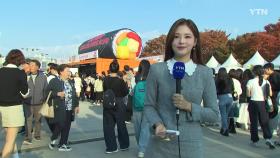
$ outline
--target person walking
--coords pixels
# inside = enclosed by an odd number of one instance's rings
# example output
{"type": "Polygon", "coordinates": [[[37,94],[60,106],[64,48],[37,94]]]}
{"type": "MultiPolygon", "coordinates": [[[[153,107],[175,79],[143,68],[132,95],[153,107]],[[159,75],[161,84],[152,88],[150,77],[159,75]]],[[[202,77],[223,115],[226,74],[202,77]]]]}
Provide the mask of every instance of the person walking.
{"type": "Polygon", "coordinates": [[[100,106],[102,104],[103,90],[103,81],[101,77],[102,76],[97,75],[97,79],[95,80],[94,89],[95,94],[96,98],[96,100],[95,105],[100,106]]]}
{"type": "Polygon", "coordinates": [[[75,87],[78,99],[79,97],[80,99],[80,95],[82,90],[83,84],[82,83],[82,79],[80,77],[78,72],[76,72],[75,75],[74,79],[75,87]]]}
{"type": "Polygon", "coordinates": [[[51,150],[55,148],[57,138],[60,136],[60,140],[58,144],[58,151],[71,151],[72,149],[68,144],[68,139],[71,126],[71,122],[74,121],[75,114],[79,114],[79,102],[76,93],[74,84],[70,79],[70,70],[68,65],[64,64],[58,66],[58,69],[59,77],[52,80],[50,82],[47,89],[48,95],[51,91],[51,97],[49,101],[49,105],[54,106],[54,117],[51,121],[55,124],[55,128],[53,134],[52,132],[51,141],[49,144],[49,147],[51,150]]]}
{"type": "Polygon", "coordinates": [[[146,79],[148,75],[150,67],[150,64],[148,60],[142,60],[139,65],[137,74],[136,74],[135,78],[136,84],[131,92],[132,92],[132,96],[133,116],[133,121],[135,133],[135,137],[137,142],[138,148],[138,157],[140,158],[144,157],[145,152],[149,142],[150,134],[150,127],[147,118],[143,115],[144,103],[146,91],[146,79]]]}
{"type": "Polygon", "coordinates": [[[228,126],[229,118],[229,114],[231,110],[233,103],[233,96],[232,96],[234,89],[233,82],[232,80],[227,73],[227,72],[225,68],[220,68],[217,75],[216,84],[218,99],[219,103],[218,103],[221,116],[221,125],[220,134],[224,136],[229,136],[229,124],[228,126]]]}
{"type": "Polygon", "coordinates": [[[28,87],[30,90],[29,94],[27,98],[27,102],[30,112],[29,118],[28,116],[27,119],[27,136],[24,141],[24,144],[28,144],[26,145],[32,144],[33,119],[34,121],[34,128],[35,126],[34,133],[34,139],[38,141],[42,140],[41,139],[41,115],[39,112],[42,106],[42,105],[46,98],[46,89],[48,84],[47,82],[47,78],[43,73],[39,72],[40,67],[41,65],[39,61],[37,60],[31,60],[30,63],[30,73],[28,81],[28,87]]]}
{"type": "Polygon", "coordinates": [[[18,68],[22,64],[24,63],[25,59],[23,53],[17,49],[12,49],[7,55],[5,59],[5,66],[0,69],[0,109],[0,118],[2,126],[5,130],[5,137],[2,150],[2,158],[9,158],[14,150],[16,146],[15,145],[17,134],[20,128],[24,126],[25,118],[24,120],[23,101],[22,94],[25,95],[28,91],[27,77],[26,73],[18,68]]]}
{"type": "Polygon", "coordinates": [[[247,86],[246,84],[247,90],[247,96],[250,97],[250,100],[248,108],[250,120],[250,126],[251,142],[252,146],[257,146],[257,142],[259,141],[258,130],[258,121],[260,124],[263,132],[263,136],[266,141],[266,145],[268,145],[270,149],[274,149],[275,147],[271,140],[272,136],[272,134],[269,127],[269,117],[267,112],[265,108],[265,99],[266,95],[271,96],[272,94],[271,87],[269,82],[263,78],[264,73],[264,69],[261,65],[257,65],[253,67],[253,72],[255,76],[255,78],[248,81],[247,86]],[[266,94],[267,92],[268,91],[269,94],[266,94]],[[266,89],[269,87],[269,90],[266,89]]]}

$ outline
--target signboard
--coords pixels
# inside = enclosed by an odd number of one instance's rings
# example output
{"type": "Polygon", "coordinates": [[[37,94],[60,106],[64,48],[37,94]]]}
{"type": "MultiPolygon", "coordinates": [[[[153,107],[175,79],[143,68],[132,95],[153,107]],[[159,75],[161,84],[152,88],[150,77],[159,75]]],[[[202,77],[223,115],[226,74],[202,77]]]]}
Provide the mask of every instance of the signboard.
{"type": "Polygon", "coordinates": [[[84,60],[94,58],[98,58],[98,50],[94,51],[92,51],[87,53],[79,54],[79,60],[84,60]]]}
{"type": "Polygon", "coordinates": [[[87,55],[81,57],[80,60],[91,57],[87,53],[98,51],[95,56],[95,58],[100,57],[98,58],[103,58],[116,59],[114,58],[123,59],[135,59],[140,56],[142,48],[142,41],[139,35],[135,32],[129,29],[121,29],[113,31],[103,34],[102,34],[84,42],[84,43],[79,46],[79,52],[78,50],[79,55],[81,55],[85,54],[87,55]]]}

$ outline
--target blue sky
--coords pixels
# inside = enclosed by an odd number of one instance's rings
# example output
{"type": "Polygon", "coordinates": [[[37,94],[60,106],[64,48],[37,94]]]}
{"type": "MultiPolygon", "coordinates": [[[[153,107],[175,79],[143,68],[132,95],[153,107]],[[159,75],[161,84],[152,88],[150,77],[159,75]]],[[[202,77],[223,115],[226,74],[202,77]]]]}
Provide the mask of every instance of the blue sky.
{"type": "Polygon", "coordinates": [[[154,38],[162,34],[166,34],[174,21],[182,17],[192,19],[198,26],[200,31],[207,29],[223,30],[230,34],[231,39],[246,32],[263,31],[264,26],[270,23],[276,23],[280,16],[279,8],[280,4],[280,0],[140,0],[136,1],[126,0],[43,0],[8,0],[1,1],[0,10],[0,54],[5,55],[11,48],[39,48],[43,53],[47,53],[50,57],[62,58],[77,54],[77,47],[84,41],[99,34],[108,32],[124,27],[132,29],[138,33],[144,41],[154,38]],[[257,9],[260,9],[259,14],[257,9]]]}

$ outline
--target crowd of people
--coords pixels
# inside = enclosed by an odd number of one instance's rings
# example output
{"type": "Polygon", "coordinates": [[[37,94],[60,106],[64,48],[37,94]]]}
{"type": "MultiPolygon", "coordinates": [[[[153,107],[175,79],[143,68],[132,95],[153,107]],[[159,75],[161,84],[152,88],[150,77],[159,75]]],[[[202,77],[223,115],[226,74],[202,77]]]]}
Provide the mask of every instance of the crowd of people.
{"type": "Polygon", "coordinates": [[[94,105],[99,106],[103,104],[103,91],[113,86],[115,89],[116,97],[119,97],[119,108],[108,110],[104,109],[104,135],[107,146],[106,153],[110,153],[112,149],[117,150],[116,142],[114,143],[113,130],[116,122],[119,130],[118,136],[123,138],[118,140],[124,140],[122,150],[128,149],[129,145],[129,140],[125,122],[130,122],[132,115],[131,95],[129,95],[135,83],[133,70],[127,65],[123,68],[127,71],[120,72],[117,60],[114,60],[110,67],[110,73],[106,77],[105,73],[90,75],[82,75],[82,77],[77,73],[72,75],[68,65],[64,64],[58,65],[54,63],[48,63],[47,73],[40,70],[41,65],[39,61],[34,59],[25,59],[24,55],[19,49],[13,49],[8,53],[4,66],[0,70],[1,75],[0,110],[2,125],[5,129],[6,133],[6,141],[2,153],[2,157],[8,157],[14,149],[17,133],[22,133],[24,137],[23,145],[31,145],[34,140],[41,141],[41,131],[42,119],[45,119],[49,127],[51,133],[49,147],[51,149],[58,147],[58,151],[71,151],[72,149],[68,143],[69,132],[71,127],[71,122],[75,120],[75,116],[79,111],[79,101],[87,101],[94,105]],[[42,117],[40,111],[48,95],[50,96],[48,104],[54,107],[54,118],[42,117]],[[121,82],[122,87],[119,87],[119,82],[121,82]],[[60,137],[59,143],[56,140],[60,137]],[[131,99],[128,101],[128,96],[131,99]],[[17,117],[12,117],[16,114],[17,117]],[[130,108],[127,107],[129,103],[130,108]],[[124,133],[122,137],[121,133],[124,133]]]}
{"type": "Polygon", "coordinates": [[[257,65],[251,70],[232,70],[228,71],[224,68],[220,68],[217,74],[202,64],[199,30],[193,21],[188,19],[179,19],[171,27],[167,35],[164,62],[151,65],[148,60],[141,60],[137,73],[127,65],[123,66],[124,71],[120,71],[119,62],[115,58],[109,66],[108,73],[94,74],[71,74],[69,65],[63,64],[48,63],[48,73],[40,72],[40,61],[33,59],[26,59],[21,51],[16,49],[10,51],[7,56],[5,66],[0,69],[0,111],[2,124],[6,132],[4,146],[2,152],[2,158],[8,158],[11,154],[15,147],[15,142],[18,132],[25,134],[24,144],[29,145],[35,140],[41,141],[41,125],[42,117],[40,110],[46,99],[50,96],[48,104],[54,107],[54,118],[45,118],[50,130],[49,147],[51,151],[56,148],[60,151],[71,151],[68,140],[71,123],[79,112],[79,101],[86,101],[97,106],[103,106],[103,129],[105,144],[105,153],[109,154],[129,149],[130,142],[126,123],[133,121],[136,141],[138,146],[137,157],[165,157],[169,158],[180,157],[193,157],[198,158],[203,157],[203,142],[202,123],[217,123],[220,117],[220,135],[225,136],[238,133],[236,129],[242,127],[246,130],[250,130],[252,146],[257,146],[258,139],[259,123],[267,146],[271,149],[280,144],[279,141],[272,142],[274,130],[280,134],[279,127],[278,110],[280,95],[280,74],[274,70],[273,64],[269,63],[263,66],[257,65]],[[178,61],[185,65],[184,76],[180,82],[180,93],[176,92],[176,81],[173,77],[173,68],[178,61]],[[180,132],[173,134],[167,133],[171,130],[180,132]],[[115,127],[117,127],[117,140],[116,138],[115,127]]]}
{"type": "Polygon", "coordinates": [[[50,94],[50,100],[49,105],[54,107],[54,118],[45,118],[48,124],[52,133],[50,147],[51,147],[56,139],[60,136],[60,141],[58,145],[58,151],[68,151],[72,149],[68,145],[68,137],[71,125],[71,121],[73,121],[73,116],[79,112],[79,103],[73,81],[70,78],[70,73],[69,66],[64,64],[60,65],[50,64],[49,72],[47,75],[40,71],[40,67],[41,65],[39,61],[34,59],[25,59],[23,54],[20,50],[14,49],[9,52],[6,58],[6,63],[4,63],[4,67],[0,69],[1,73],[1,84],[0,101],[2,125],[6,131],[6,139],[2,153],[3,158],[9,157],[15,146],[15,140],[18,132],[24,132],[25,138],[22,144],[30,145],[34,139],[40,142],[41,138],[41,126],[42,116],[40,112],[43,104],[46,100],[47,95],[50,94]]]}
{"type": "Polygon", "coordinates": [[[242,70],[230,70],[228,74],[225,68],[218,69],[220,70],[215,78],[218,98],[218,103],[221,115],[221,124],[222,122],[220,133],[224,136],[229,136],[229,133],[236,134],[236,127],[242,127],[247,130],[250,129],[251,139],[251,144],[256,147],[259,140],[258,133],[259,123],[262,130],[264,139],[266,140],[266,145],[268,145],[270,149],[274,149],[275,145],[279,145],[279,141],[272,142],[273,133],[279,133],[278,108],[280,102],[278,94],[280,90],[280,73],[275,71],[273,63],[268,63],[263,66],[259,65],[254,66],[252,70],[247,69],[243,72],[242,70]]]}

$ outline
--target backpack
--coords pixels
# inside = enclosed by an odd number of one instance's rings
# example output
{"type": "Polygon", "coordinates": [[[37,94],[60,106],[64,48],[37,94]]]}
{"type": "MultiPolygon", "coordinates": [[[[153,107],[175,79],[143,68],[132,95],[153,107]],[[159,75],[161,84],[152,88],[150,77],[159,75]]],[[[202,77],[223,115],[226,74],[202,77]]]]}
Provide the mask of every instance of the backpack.
{"type": "Polygon", "coordinates": [[[141,111],[143,110],[144,106],[144,102],[146,90],[146,81],[139,81],[135,86],[134,90],[133,99],[133,105],[136,110],[141,111]]]}
{"type": "Polygon", "coordinates": [[[272,87],[268,84],[268,80],[264,87],[264,92],[265,102],[265,106],[267,113],[268,111],[269,117],[270,119],[275,118],[273,117],[277,116],[278,112],[278,107],[276,103],[278,102],[275,102],[276,105],[274,105],[272,101],[270,96],[269,95],[270,91],[270,87],[272,87]],[[270,111],[271,107],[275,108],[274,109],[271,113],[270,111]]]}
{"type": "Polygon", "coordinates": [[[113,109],[115,107],[116,103],[116,98],[114,93],[112,89],[108,89],[104,92],[103,97],[103,107],[107,109],[113,109]]]}

